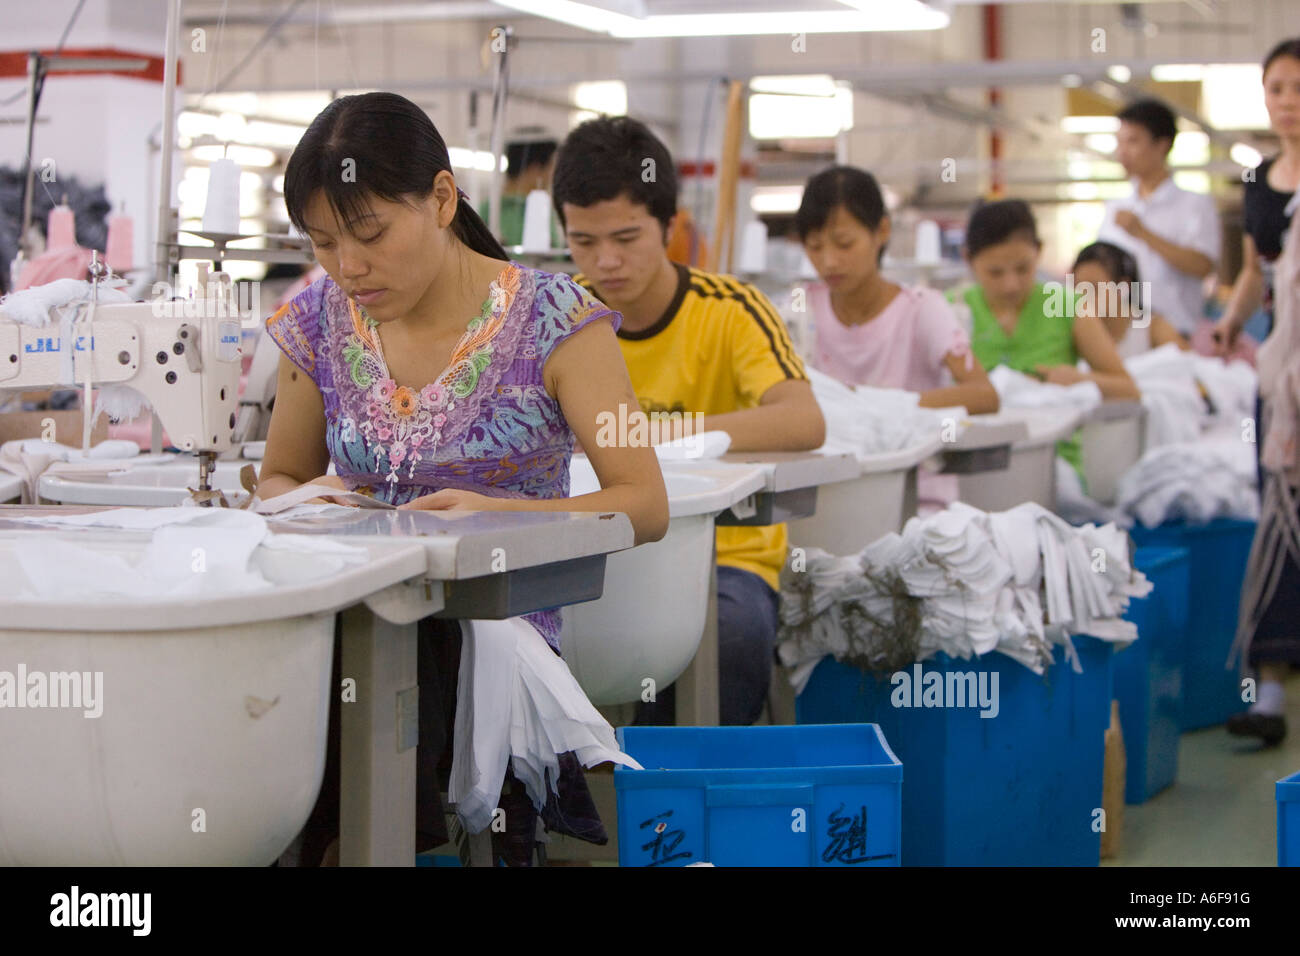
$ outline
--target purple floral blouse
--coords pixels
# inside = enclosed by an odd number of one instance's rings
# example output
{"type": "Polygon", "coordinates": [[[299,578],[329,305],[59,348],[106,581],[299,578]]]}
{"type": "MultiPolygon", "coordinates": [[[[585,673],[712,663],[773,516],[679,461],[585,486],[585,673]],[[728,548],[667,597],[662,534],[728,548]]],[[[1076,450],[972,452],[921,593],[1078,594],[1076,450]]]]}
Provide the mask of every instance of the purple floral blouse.
{"type": "MultiPolygon", "coordinates": [[[[494,281],[481,313],[470,321],[444,372],[420,390],[397,385],[389,374],[375,324],[329,277],[321,278],[267,319],[267,330],[290,360],[313,379],[323,398],[329,455],[346,486],[397,506],[448,487],[499,497],[530,498],[568,497],[573,435],[557,401],[547,394],[543,377],[544,362],[562,341],[591,322],[608,317],[617,331],[622,315],[610,310],[569,278],[508,263],[494,281]]],[[[560,614],[559,608],[526,615],[554,649],[559,650],[560,614]]]]}

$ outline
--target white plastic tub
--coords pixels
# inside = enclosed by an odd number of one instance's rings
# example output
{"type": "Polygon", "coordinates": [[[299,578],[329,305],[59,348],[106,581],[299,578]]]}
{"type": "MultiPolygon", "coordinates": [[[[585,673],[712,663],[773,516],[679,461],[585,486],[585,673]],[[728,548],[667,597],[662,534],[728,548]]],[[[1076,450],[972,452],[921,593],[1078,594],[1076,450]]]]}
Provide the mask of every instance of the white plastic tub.
{"type": "MultiPolygon", "coordinates": [[[[565,608],[561,644],[565,661],[592,702],[599,706],[639,701],[648,678],[661,690],[677,679],[688,667],[703,638],[707,608],[716,515],[764,487],[763,473],[759,468],[704,461],[663,469],[670,509],[669,527],[663,539],[607,556],[604,595],[598,600],[565,608]]],[[[570,494],[576,496],[598,490],[599,484],[586,456],[573,456],[570,494]]]]}
{"type": "Polygon", "coordinates": [[[792,547],[815,547],[839,555],[855,554],[868,544],[889,533],[899,531],[915,508],[915,476],[919,465],[940,449],[942,443],[936,439],[907,449],[859,458],[862,475],[855,479],[819,486],[815,515],[789,522],[789,540],[792,547]]]}
{"type": "Polygon", "coordinates": [[[1139,402],[1108,402],[1096,409],[1083,424],[1081,439],[1081,451],[1086,489],[1088,496],[1105,505],[1112,505],[1117,501],[1119,479],[1142,457],[1145,444],[1145,411],[1139,402]]]}
{"type": "Polygon", "coordinates": [[[1028,437],[1012,443],[1009,463],[1006,469],[959,476],[959,497],[961,501],[986,511],[1004,511],[1026,502],[1034,502],[1054,511],[1056,504],[1055,462],[1057,442],[1068,438],[1080,424],[1084,415],[1075,408],[1056,408],[1026,409],[1008,408],[994,415],[978,417],[990,421],[1023,422],[1029,431],[1028,437]]]}
{"type": "Polygon", "coordinates": [[[185,599],[163,595],[149,601],[97,597],[76,601],[23,597],[18,559],[25,541],[37,535],[60,535],[84,548],[128,556],[149,545],[147,533],[40,527],[0,536],[0,670],[12,674],[86,673],[100,676],[99,716],[88,716],[84,698],[77,707],[18,707],[0,709],[0,751],[6,767],[0,793],[0,866],[268,865],[282,853],[307,820],[322,781],[327,733],[335,610],[422,573],[428,559],[415,543],[374,547],[365,563],[304,583],[301,554],[270,552],[260,566],[274,588],[185,599]]]}

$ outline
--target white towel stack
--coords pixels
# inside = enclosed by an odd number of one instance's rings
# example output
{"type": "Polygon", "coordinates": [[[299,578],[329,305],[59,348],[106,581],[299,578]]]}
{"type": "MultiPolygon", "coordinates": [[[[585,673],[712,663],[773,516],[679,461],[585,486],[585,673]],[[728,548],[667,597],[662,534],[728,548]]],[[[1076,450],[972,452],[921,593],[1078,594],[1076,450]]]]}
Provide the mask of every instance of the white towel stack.
{"type": "MultiPolygon", "coordinates": [[[[923,408],[919,406],[920,395],[913,392],[864,386],[851,387],[809,366],[808,373],[813,389],[826,421],[827,440],[821,450],[833,453],[852,453],[862,456],[876,455],[913,447],[922,442],[942,437],[946,422],[954,417],[954,410],[923,408]]],[[[956,409],[958,420],[965,418],[965,409],[956,409]]]]}
{"type": "Polygon", "coordinates": [[[1244,439],[1239,428],[1224,426],[1195,441],[1163,445],[1147,451],[1135,466],[1121,477],[1118,487],[1118,506],[1149,528],[1171,520],[1183,520],[1193,524],[1203,524],[1221,516],[1253,520],[1258,519],[1259,509],[1254,444],[1244,439]]]}
{"type": "Polygon", "coordinates": [[[1074,527],[1032,502],[992,515],[958,502],[932,517],[911,519],[900,534],[886,535],[854,557],[838,557],[810,549],[806,571],[787,571],[782,588],[780,657],[793,671],[791,682],[801,692],[818,661],[826,655],[863,661],[879,669],[897,668],[942,652],[962,660],[997,650],[1041,674],[1050,662],[1053,644],[1070,647],[1068,635],[1083,634],[1124,643],[1136,639],[1136,626],[1121,619],[1130,598],[1150,593],[1150,583],[1129,564],[1127,534],[1113,525],[1074,527]]]}

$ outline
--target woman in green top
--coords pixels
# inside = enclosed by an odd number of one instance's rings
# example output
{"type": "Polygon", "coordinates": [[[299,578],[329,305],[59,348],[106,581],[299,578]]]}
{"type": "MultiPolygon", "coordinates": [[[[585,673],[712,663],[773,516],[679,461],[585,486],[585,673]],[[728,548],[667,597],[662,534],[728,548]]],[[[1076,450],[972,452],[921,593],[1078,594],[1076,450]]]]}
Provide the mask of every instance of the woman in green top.
{"type": "MultiPolygon", "coordinates": [[[[1074,315],[1073,304],[1058,290],[1053,292],[1035,278],[1041,247],[1035,220],[1027,204],[1017,199],[981,204],[972,215],[967,228],[965,254],[977,284],[953,296],[954,301],[970,308],[972,352],[986,369],[1002,365],[1052,384],[1071,385],[1090,380],[1098,386],[1105,400],[1138,399],[1141,394],[1129,375],[1103,323],[1094,316],[1074,315]],[[1082,357],[1092,371],[1082,373],[1076,366],[1082,357]]],[[[1082,476],[1081,452],[1077,437],[1059,444],[1058,451],[1082,476]]]]}
{"type": "Polygon", "coordinates": [[[967,230],[965,255],[977,283],[959,297],[971,310],[973,352],[986,369],[1001,364],[1053,384],[1070,385],[1085,381],[1095,381],[1105,399],[1137,399],[1140,395],[1103,324],[1093,316],[1074,316],[1073,304],[1059,291],[1050,290],[1035,277],[1041,247],[1032,213],[1024,201],[1008,200],[980,205],[972,215],[967,230]],[[1081,373],[1075,365],[1082,357],[1093,371],[1081,373]]]}

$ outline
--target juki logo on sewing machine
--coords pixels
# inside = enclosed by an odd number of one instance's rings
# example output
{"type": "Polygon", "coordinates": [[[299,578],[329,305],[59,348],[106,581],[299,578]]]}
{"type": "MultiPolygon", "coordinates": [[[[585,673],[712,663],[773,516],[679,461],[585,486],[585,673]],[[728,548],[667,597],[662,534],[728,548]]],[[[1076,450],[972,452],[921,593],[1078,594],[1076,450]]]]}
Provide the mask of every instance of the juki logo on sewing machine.
{"type": "MultiPolygon", "coordinates": [[[[61,337],[44,337],[25,344],[24,351],[29,354],[52,353],[61,351],[61,337]]],[[[94,351],[94,337],[80,336],[75,339],[73,351],[94,351]]]]}

